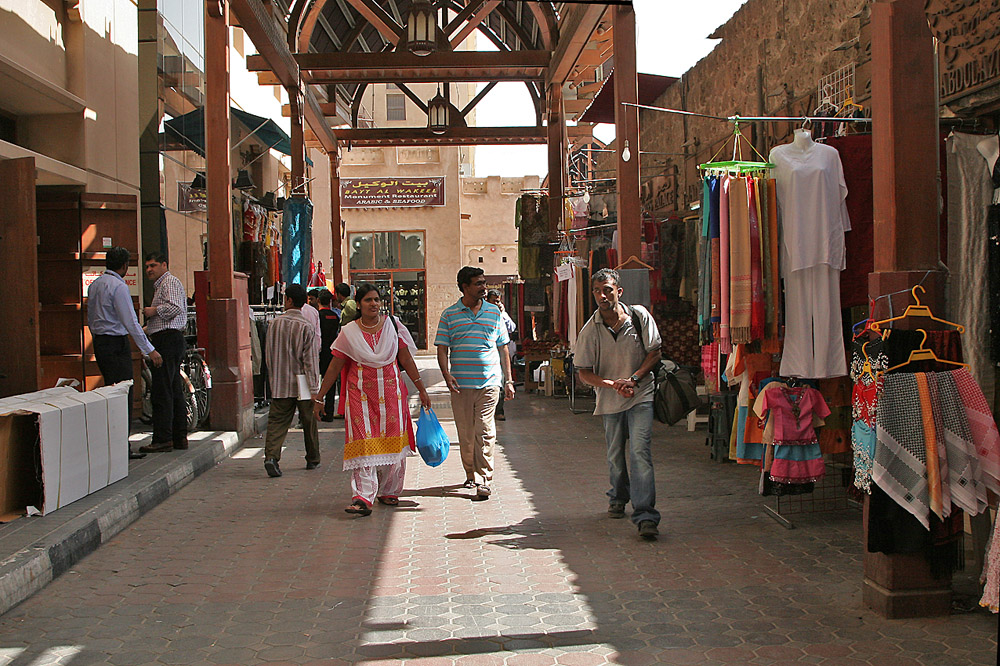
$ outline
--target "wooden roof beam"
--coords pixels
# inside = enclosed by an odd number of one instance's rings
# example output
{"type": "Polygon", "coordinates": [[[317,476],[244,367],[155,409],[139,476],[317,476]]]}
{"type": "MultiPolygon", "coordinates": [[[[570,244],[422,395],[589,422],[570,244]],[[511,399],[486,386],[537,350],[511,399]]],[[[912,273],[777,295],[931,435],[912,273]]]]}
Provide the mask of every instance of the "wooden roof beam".
{"type": "Polygon", "coordinates": [[[606,9],[605,5],[575,4],[568,8],[560,24],[559,41],[554,50],[548,76],[548,83],[561,85],[569,78],[574,66],[586,47],[593,33],[600,23],[606,9]]]}
{"type": "Polygon", "coordinates": [[[386,41],[394,45],[398,45],[403,33],[403,27],[396,22],[394,18],[377,3],[370,0],[346,0],[350,5],[365,19],[374,26],[386,41]]]}
{"type": "Polygon", "coordinates": [[[450,41],[452,49],[458,48],[461,44],[488,16],[500,2],[500,0],[488,0],[464,25],[450,41]]]}
{"type": "MultiPolygon", "coordinates": [[[[546,127],[453,127],[443,134],[435,134],[424,128],[386,128],[338,129],[337,134],[338,140],[349,143],[352,147],[434,145],[522,145],[546,143],[546,127]]],[[[306,137],[307,142],[316,139],[307,132],[306,137]]]]}
{"type": "MultiPolygon", "coordinates": [[[[260,0],[231,0],[231,8],[237,15],[241,26],[254,45],[268,69],[272,71],[281,85],[295,88],[302,87],[300,70],[286,43],[286,36],[278,27],[272,15],[260,0]]],[[[304,85],[304,116],[309,127],[313,129],[325,152],[337,151],[337,141],[312,90],[304,85]]]]}

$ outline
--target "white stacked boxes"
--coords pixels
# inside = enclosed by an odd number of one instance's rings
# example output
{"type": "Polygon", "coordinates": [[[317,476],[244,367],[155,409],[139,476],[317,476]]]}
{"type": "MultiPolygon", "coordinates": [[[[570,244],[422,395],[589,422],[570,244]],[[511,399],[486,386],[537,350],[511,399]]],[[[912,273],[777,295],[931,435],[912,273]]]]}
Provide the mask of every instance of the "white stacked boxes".
{"type": "Polygon", "coordinates": [[[129,381],[84,393],[68,387],[61,387],[0,399],[0,417],[32,414],[36,416],[43,497],[42,506],[36,508],[44,515],[124,478],[128,472],[128,439],[127,406],[129,381]]]}

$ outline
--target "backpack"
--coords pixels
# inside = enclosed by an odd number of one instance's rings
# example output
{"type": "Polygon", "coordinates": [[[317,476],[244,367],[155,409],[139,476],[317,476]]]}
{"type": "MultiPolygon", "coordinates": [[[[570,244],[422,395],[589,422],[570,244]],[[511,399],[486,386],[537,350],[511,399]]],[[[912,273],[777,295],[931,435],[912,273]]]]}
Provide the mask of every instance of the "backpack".
{"type": "MultiPolygon", "coordinates": [[[[695,379],[691,372],[682,368],[669,359],[663,359],[653,368],[654,384],[654,414],[657,420],[668,425],[674,425],[703,404],[697,392],[695,379]]],[[[633,327],[643,336],[640,319],[633,308],[629,307],[633,327]]]]}

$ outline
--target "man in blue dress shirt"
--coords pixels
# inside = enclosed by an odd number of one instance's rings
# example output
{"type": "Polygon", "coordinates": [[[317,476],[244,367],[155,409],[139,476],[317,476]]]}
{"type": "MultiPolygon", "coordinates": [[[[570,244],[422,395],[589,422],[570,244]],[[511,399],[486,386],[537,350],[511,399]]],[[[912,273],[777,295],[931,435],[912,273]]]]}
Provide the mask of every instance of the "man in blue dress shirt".
{"type": "MultiPolygon", "coordinates": [[[[128,339],[130,334],[144,356],[148,357],[155,368],[162,364],[162,359],[139,325],[130,292],[124,278],[129,264],[130,252],[124,247],[112,247],[106,253],[106,271],[88,288],[88,323],[93,339],[93,348],[97,363],[106,385],[134,379],[131,349],[128,339]]],[[[132,417],[133,391],[130,387],[128,401],[129,427],[132,417]]],[[[129,458],[142,458],[145,454],[129,452],[129,458]]]]}

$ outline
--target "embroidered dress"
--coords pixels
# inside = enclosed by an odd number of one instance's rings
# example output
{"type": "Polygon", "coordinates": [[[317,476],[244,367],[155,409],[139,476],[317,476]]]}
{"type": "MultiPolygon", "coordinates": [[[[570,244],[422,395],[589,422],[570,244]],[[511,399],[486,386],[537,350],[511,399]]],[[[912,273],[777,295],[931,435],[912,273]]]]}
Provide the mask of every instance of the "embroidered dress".
{"type": "Polygon", "coordinates": [[[878,399],[883,387],[882,373],[888,365],[888,359],[883,349],[882,340],[864,342],[855,342],[850,370],[850,375],[854,384],[852,392],[852,418],[851,441],[853,453],[855,475],[854,484],[857,488],[867,493],[871,493],[871,481],[876,439],[875,428],[878,399]],[[867,353],[871,374],[865,372],[865,357],[867,353]]]}
{"type": "Polygon", "coordinates": [[[398,337],[391,322],[385,318],[381,329],[374,334],[362,331],[356,321],[346,324],[333,346],[333,354],[350,360],[346,372],[346,409],[345,420],[344,471],[396,464],[413,452],[415,443],[406,390],[395,361],[400,340],[412,349],[416,347],[405,327],[397,321],[398,337]]]}
{"type": "Polygon", "coordinates": [[[770,467],[770,479],[777,482],[799,484],[817,481],[825,475],[825,466],[814,425],[815,418],[823,419],[830,415],[830,411],[818,390],[808,387],[789,388],[785,385],[775,385],[769,384],[767,390],[763,390],[755,402],[754,410],[761,418],[768,411],[768,426],[773,426],[774,459],[770,467]]]}

